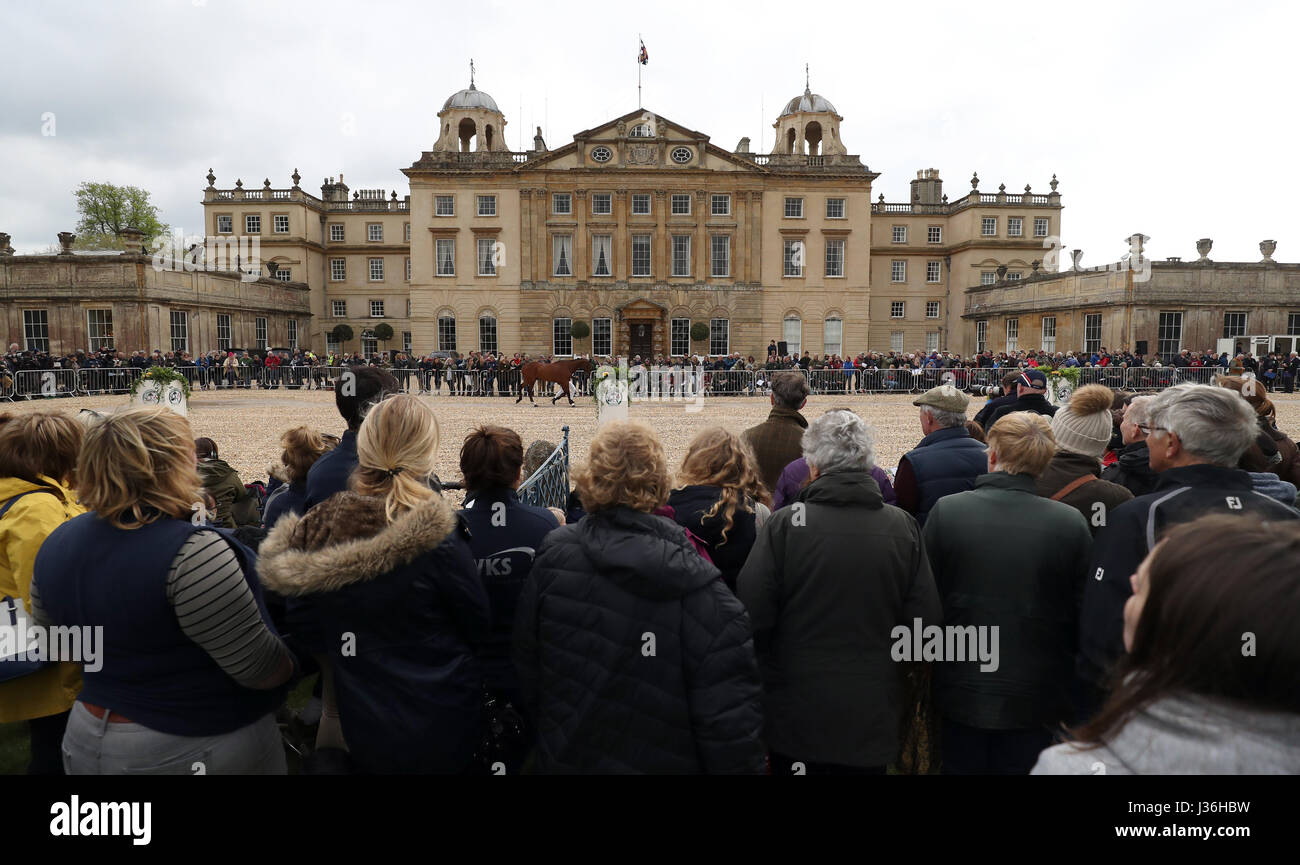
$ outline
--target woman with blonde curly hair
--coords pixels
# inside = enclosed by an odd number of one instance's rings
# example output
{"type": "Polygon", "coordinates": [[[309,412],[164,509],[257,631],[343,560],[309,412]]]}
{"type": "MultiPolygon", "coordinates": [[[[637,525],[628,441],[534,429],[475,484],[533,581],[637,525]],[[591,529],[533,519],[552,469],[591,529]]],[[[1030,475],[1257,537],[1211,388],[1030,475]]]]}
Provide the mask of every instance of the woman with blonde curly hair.
{"type": "Polygon", "coordinates": [[[691,442],[678,474],[679,486],[672,491],[668,500],[673,519],[703,541],[712,561],[721,571],[724,582],[734,591],[736,577],[743,566],[756,537],[756,513],[767,493],[758,474],[754,457],[748,445],[736,435],[721,427],[712,427],[699,432],[691,442]]]}
{"type": "Polygon", "coordinates": [[[336,493],[300,516],[290,513],[281,517],[260,547],[259,567],[264,585],[289,600],[289,620],[300,624],[324,674],[323,713],[317,746],[347,748],[354,768],[365,773],[457,774],[469,771],[478,735],[482,680],[473,647],[488,633],[489,605],[463,527],[451,505],[430,486],[440,433],[433,410],[415,395],[396,394],[378,403],[367,415],[356,436],[357,466],[350,478],[350,490],[336,493]]]}
{"type": "Polygon", "coordinates": [[[255,575],[252,553],[227,533],[193,519],[201,496],[193,433],[188,421],[168,408],[129,409],[97,420],[87,429],[76,470],[79,501],[90,510],[55,529],[37,554],[31,597],[32,617],[37,625],[67,627],[98,635],[94,654],[83,649],[83,685],[63,739],[63,764],[68,774],[192,774],[200,763],[204,774],[285,774],[285,757],[274,715],[294,667],[291,654],[272,628],[255,575]]]}
{"type": "Polygon", "coordinates": [[[698,554],[680,525],[654,512],[668,501],[671,481],[662,446],[650,427],[626,421],[602,424],[593,437],[588,462],[573,473],[587,517],[547,534],[518,601],[514,641],[523,701],[538,732],[535,766],[544,773],[764,773],[759,681],[748,617],[742,605],[719,578],[719,570],[698,554]]]}

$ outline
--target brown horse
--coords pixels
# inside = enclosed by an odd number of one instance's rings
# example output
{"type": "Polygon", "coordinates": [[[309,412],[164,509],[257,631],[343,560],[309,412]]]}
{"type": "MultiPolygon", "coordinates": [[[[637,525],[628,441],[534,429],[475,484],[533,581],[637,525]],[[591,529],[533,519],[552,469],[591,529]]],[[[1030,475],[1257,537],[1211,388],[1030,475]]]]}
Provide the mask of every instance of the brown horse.
{"type": "Polygon", "coordinates": [[[590,375],[592,368],[591,362],[585,358],[545,363],[534,361],[524,364],[520,370],[522,378],[520,392],[516,400],[518,405],[526,391],[533,406],[537,405],[533,399],[533,385],[537,381],[559,384],[564,389],[559,393],[552,399],[553,406],[561,395],[567,398],[570,406],[575,404],[570,393],[570,384],[573,374],[580,369],[590,375]]]}

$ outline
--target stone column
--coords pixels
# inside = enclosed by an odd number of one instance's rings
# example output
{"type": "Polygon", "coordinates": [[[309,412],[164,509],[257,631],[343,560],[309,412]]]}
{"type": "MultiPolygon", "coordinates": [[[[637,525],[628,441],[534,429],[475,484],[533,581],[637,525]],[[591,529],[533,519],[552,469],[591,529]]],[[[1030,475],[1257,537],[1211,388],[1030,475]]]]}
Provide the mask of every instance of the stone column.
{"type": "MultiPolygon", "coordinates": [[[[736,223],[736,236],[746,238],[748,226],[748,193],[740,193],[732,196],[733,203],[732,218],[736,223]]],[[[749,281],[748,271],[750,259],[747,244],[740,244],[740,248],[736,252],[736,277],[732,282],[749,281]]]]}
{"type": "Polygon", "coordinates": [[[652,244],[651,272],[654,282],[666,281],[668,271],[666,264],[665,248],[668,242],[667,237],[667,224],[670,214],[668,191],[664,189],[659,189],[654,191],[655,205],[655,225],[652,244]]]}
{"type": "Polygon", "coordinates": [[[588,279],[591,270],[590,265],[591,258],[588,249],[588,233],[586,227],[589,212],[588,207],[588,190],[584,188],[575,190],[575,199],[574,214],[577,225],[574,230],[572,246],[572,269],[574,281],[588,279]]]}
{"type": "Polygon", "coordinates": [[[709,239],[707,223],[711,216],[711,204],[708,190],[697,190],[695,194],[696,208],[696,221],[692,241],[692,271],[696,282],[703,282],[707,280],[708,271],[709,239]]]}
{"type": "Polygon", "coordinates": [[[549,217],[551,206],[549,189],[534,189],[534,250],[533,265],[534,281],[550,281],[550,239],[546,224],[549,217]]]}
{"type": "MultiPolygon", "coordinates": [[[[628,277],[629,268],[626,262],[626,251],[629,242],[627,229],[628,203],[628,192],[623,189],[615,190],[613,207],[616,226],[611,238],[611,273],[615,281],[625,281],[628,277]]],[[[624,325],[624,336],[626,329],[624,325]]]]}
{"type": "Polygon", "coordinates": [[[534,254],[532,238],[532,222],[534,218],[532,202],[532,189],[522,187],[519,191],[520,201],[520,218],[521,224],[519,258],[518,264],[520,276],[520,281],[533,281],[533,258],[534,254]]]}

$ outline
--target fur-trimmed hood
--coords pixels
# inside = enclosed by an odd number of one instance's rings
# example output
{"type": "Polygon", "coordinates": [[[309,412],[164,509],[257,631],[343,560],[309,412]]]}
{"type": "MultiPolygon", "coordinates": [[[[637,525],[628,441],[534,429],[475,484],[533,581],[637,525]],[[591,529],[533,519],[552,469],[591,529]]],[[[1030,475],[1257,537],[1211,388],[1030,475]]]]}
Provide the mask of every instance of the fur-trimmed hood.
{"type": "Polygon", "coordinates": [[[458,526],[458,517],[444,498],[437,496],[423,506],[400,515],[391,525],[386,523],[383,499],[341,491],[300,516],[290,513],[280,518],[260,546],[258,568],[264,587],[286,597],[336,591],[353,584],[369,581],[406,565],[444,542],[458,526]]]}

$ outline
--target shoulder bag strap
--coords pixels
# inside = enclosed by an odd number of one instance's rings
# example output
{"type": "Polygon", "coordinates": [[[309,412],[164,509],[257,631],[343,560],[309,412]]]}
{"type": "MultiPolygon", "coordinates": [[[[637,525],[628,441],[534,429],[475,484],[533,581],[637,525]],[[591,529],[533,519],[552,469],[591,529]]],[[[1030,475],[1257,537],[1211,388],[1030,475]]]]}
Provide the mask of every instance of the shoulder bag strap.
{"type": "Polygon", "coordinates": [[[1076,478],[1049,498],[1054,501],[1059,501],[1079,487],[1093,480],[1098,479],[1093,475],[1089,474],[1076,478]]]}

